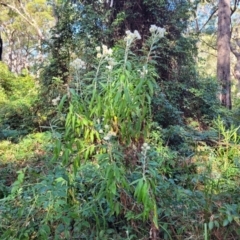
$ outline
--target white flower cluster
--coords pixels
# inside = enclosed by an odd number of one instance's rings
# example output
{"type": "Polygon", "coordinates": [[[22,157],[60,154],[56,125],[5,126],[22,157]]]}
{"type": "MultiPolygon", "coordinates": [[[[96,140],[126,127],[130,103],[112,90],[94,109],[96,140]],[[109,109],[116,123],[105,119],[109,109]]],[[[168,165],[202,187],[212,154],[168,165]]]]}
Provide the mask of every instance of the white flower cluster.
{"type": "Polygon", "coordinates": [[[112,56],[113,52],[113,50],[112,49],[107,47],[106,45],[102,45],[102,53],[101,51],[101,47],[99,46],[96,47],[97,54],[97,58],[103,59],[107,61],[109,65],[105,67],[109,70],[112,70],[114,65],[116,64],[113,58],[109,57],[112,56]]]}
{"type": "Polygon", "coordinates": [[[139,39],[137,40],[141,39],[141,37],[138,31],[136,30],[133,32],[132,32],[129,30],[127,30],[126,33],[127,36],[124,38],[124,42],[125,41],[128,43],[130,43],[136,39],[139,39]]]}
{"type": "Polygon", "coordinates": [[[109,48],[108,50],[108,47],[106,45],[102,45],[102,54],[101,51],[101,47],[99,46],[96,47],[97,54],[97,58],[107,57],[112,55],[113,51],[113,50],[109,48]]]}
{"type": "MultiPolygon", "coordinates": [[[[106,124],[104,127],[107,131],[109,129],[109,125],[106,124]]],[[[101,128],[99,131],[100,134],[103,134],[104,132],[103,128],[102,130],[101,128]]]]}
{"type": "Polygon", "coordinates": [[[116,65],[116,63],[113,58],[109,58],[108,61],[108,63],[109,65],[105,67],[109,70],[112,70],[114,65],[116,65]]]}
{"type": "Polygon", "coordinates": [[[109,131],[106,136],[105,135],[103,139],[106,141],[109,141],[112,137],[116,137],[117,136],[116,132],[110,131],[109,131]]]}
{"type": "Polygon", "coordinates": [[[84,69],[86,69],[86,63],[80,59],[78,58],[76,59],[72,62],[71,61],[70,66],[77,70],[84,69]]]}
{"type": "Polygon", "coordinates": [[[52,104],[55,106],[57,106],[59,101],[60,101],[60,95],[54,99],[52,99],[52,104]]]}
{"type": "MultiPolygon", "coordinates": [[[[104,127],[104,128],[105,129],[101,128],[97,131],[101,134],[102,134],[106,135],[102,138],[106,141],[112,140],[111,139],[112,137],[116,137],[117,135],[117,133],[112,130],[109,125],[105,124],[104,127]]],[[[100,124],[100,119],[99,120],[98,118],[97,123],[100,124]]]]}
{"type": "Polygon", "coordinates": [[[147,75],[148,71],[147,66],[143,66],[143,70],[142,71],[138,70],[140,73],[140,77],[143,78],[147,75]]]}
{"type": "Polygon", "coordinates": [[[142,147],[141,148],[143,152],[145,152],[150,149],[150,145],[149,147],[148,143],[143,143],[142,147]]]}
{"type": "Polygon", "coordinates": [[[164,28],[158,27],[155,25],[151,25],[150,29],[148,30],[153,34],[159,35],[158,36],[158,37],[163,38],[166,31],[166,29],[164,28]]]}

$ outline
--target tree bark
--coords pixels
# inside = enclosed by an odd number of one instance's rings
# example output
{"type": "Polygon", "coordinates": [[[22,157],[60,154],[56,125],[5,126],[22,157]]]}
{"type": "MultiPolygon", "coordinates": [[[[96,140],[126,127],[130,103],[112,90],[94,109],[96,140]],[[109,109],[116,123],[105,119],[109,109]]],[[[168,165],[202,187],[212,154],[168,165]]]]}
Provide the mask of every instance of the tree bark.
{"type": "Polygon", "coordinates": [[[238,90],[238,93],[240,93],[240,38],[238,30],[238,27],[236,30],[236,37],[232,37],[232,43],[230,45],[231,51],[234,55],[236,57],[237,61],[234,67],[234,73],[233,73],[235,78],[236,78],[238,82],[237,86],[238,90]]]}
{"type": "Polygon", "coordinates": [[[231,27],[231,17],[230,0],[219,0],[218,9],[218,29],[217,46],[218,50],[217,59],[217,76],[219,81],[221,85],[221,92],[219,97],[222,105],[230,109],[231,109],[232,105],[231,100],[231,89],[230,66],[230,49],[231,27]]]}

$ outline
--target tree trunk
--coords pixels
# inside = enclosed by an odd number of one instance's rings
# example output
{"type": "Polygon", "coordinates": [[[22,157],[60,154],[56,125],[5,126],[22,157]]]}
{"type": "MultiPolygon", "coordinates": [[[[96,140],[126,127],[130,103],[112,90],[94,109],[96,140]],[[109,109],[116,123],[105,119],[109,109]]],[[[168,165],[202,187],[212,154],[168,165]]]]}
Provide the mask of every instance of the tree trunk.
{"type": "Polygon", "coordinates": [[[218,31],[217,46],[218,50],[217,59],[217,76],[222,88],[221,92],[219,97],[222,104],[224,106],[230,109],[231,109],[231,90],[230,67],[230,41],[231,33],[230,29],[231,19],[230,0],[219,0],[218,9],[218,31]]]}
{"type": "Polygon", "coordinates": [[[236,28],[233,34],[232,38],[232,42],[230,44],[231,51],[234,55],[236,57],[237,61],[234,68],[234,73],[233,71],[234,76],[237,80],[238,82],[237,86],[238,92],[239,95],[240,91],[240,37],[238,28],[236,28]]]}

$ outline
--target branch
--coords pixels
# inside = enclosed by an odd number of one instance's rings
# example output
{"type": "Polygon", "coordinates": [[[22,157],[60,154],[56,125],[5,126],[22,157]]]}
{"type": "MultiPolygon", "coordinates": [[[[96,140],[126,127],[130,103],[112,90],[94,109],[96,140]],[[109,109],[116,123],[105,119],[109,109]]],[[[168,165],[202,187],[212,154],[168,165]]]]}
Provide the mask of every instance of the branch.
{"type": "Polygon", "coordinates": [[[217,48],[212,45],[211,45],[202,39],[199,40],[203,42],[206,44],[206,45],[214,50],[217,50],[217,48]]]}
{"type": "MultiPolygon", "coordinates": [[[[212,18],[217,11],[218,11],[218,6],[217,8],[216,5],[214,10],[209,17],[205,23],[199,31],[199,34],[203,29],[208,23],[212,18]]],[[[237,0],[237,1],[238,1],[239,0],[237,0]]]]}
{"type": "MultiPolygon", "coordinates": [[[[208,23],[212,18],[217,11],[218,11],[218,7],[216,5],[214,10],[209,17],[205,23],[202,27],[198,32],[199,34],[208,23]]],[[[233,15],[233,14],[237,9],[240,2],[240,0],[234,0],[234,6],[235,7],[231,8],[231,15],[233,15]]]]}
{"type": "Polygon", "coordinates": [[[207,51],[202,51],[204,50],[200,51],[200,53],[207,53],[209,55],[213,55],[211,56],[217,57],[217,55],[209,52],[207,51]]]}
{"type": "Polygon", "coordinates": [[[22,6],[22,5],[21,3],[21,7],[26,15],[27,15],[27,17],[18,9],[16,7],[9,4],[4,3],[0,2],[0,6],[1,5],[5,7],[9,8],[19,15],[21,17],[28,23],[33,27],[34,27],[37,32],[38,35],[41,40],[44,40],[44,37],[41,30],[39,28],[34,20],[29,16],[28,15],[22,6]]]}
{"type": "Polygon", "coordinates": [[[231,14],[232,16],[235,11],[236,11],[239,4],[239,0],[235,0],[234,2],[234,6],[235,7],[231,8],[231,14]]]}
{"type": "Polygon", "coordinates": [[[235,46],[233,43],[230,43],[230,47],[231,51],[235,56],[235,57],[238,58],[240,57],[240,52],[238,51],[237,50],[236,44],[235,46]]]}

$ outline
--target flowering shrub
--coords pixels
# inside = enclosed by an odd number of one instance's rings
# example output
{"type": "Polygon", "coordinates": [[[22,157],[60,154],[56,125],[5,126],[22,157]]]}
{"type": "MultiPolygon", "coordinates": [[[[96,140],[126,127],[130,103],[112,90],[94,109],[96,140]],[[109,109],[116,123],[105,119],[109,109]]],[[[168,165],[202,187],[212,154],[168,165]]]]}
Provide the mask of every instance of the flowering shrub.
{"type": "Polygon", "coordinates": [[[164,28],[158,27],[155,25],[151,25],[150,29],[148,30],[152,33],[156,35],[155,36],[160,38],[164,37],[164,35],[166,31],[164,28]]]}
{"type": "Polygon", "coordinates": [[[71,61],[70,66],[76,70],[81,69],[86,69],[86,63],[80,59],[78,58],[76,59],[72,62],[71,61]]]}
{"type": "MultiPolygon", "coordinates": [[[[154,181],[148,173],[149,169],[148,160],[148,154],[151,150],[149,145],[145,142],[149,136],[151,113],[151,100],[156,85],[155,80],[157,76],[153,63],[150,59],[154,49],[158,40],[164,36],[165,30],[154,25],[150,28],[151,35],[147,44],[143,49],[148,49],[148,52],[141,51],[147,56],[140,56],[136,57],[131,51],[133,44],[141,38],[139,31],[132,32],[128,30],[124,39],[125,49],[117,48],[111,49],[104,45],[96,47],[96,61],[97,65],[94,71],[85,72],[87,63],[86,65],[81,59],[75,59],[71,65],[75,70],[75,78],[81,79],[80,82],[85,87],[74,92],[74,88],[70,89],[71,94],[71,101],[68,114],[66,120],[66,131],[63,143],[59,142],[55,150],[57,156],[62,155],[63,163],[67,164],[73,162],[75,174],[83,160],[88,161],[97,161],[104,176],[101,182],[101,187],[97,197],[106,199],[111,209],[111,214],[118,214],[123,213],[125,208],[130,210],[136,203],[138,206],[134,215],[127,215],[128,219],[134,218],[136,214],[138,217],[151,222],[155,231],[158,227],[157,218],[157,211],[154,186],[154,181]],[[125,192],[132,196],[127,205],[126,200],[125,192]],[[140,177],[136,179],[135,175],[140,177]],[[133,168],[137,169],[132,172],[133,168]]],[[[58,97],[52,101],[54,105],[59,100],[58,97]]]]}
{"type": "Polygon", "coordinates": [[[111,56],[113,52],[113,50],[111,49],[107,49],[109,48],[105,45],[102,45],[102,54],[101,52],[101,48],[100,46],[96,47],[97,54],[97,58],[104,58],[108,56],[111,56]]]}
{"type": "Polygon", "coordinates": [[[138,31],[136,30],[133,32],[132,32],[129,30],[127,30],[126,33],[127,36],[124,38],[124,42],[125,41],[127,42],[127,46],[131,46],[131,45],[136,39],[139,40],[141,39],[141,37],[138,31]]]}

